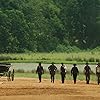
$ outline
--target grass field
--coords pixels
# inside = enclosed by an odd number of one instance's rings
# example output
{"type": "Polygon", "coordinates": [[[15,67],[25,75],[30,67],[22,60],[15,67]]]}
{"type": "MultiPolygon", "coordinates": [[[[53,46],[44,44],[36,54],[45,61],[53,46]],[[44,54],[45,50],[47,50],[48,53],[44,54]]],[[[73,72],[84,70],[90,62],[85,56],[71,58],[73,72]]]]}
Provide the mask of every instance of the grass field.
{"type": "MultiPolygon", "coordinates": [[[[19,72],[15,73],[15,79],[17,77],[30,78],[38,78],[38,75],[34,73],[26,72],[28,73],[24,72],[26,73],[17,73],[19,72]]],[[[80,73],[77,78],[77,79],[82,81],[85,80],[85,75],[81,73],[80,73]]],[[[48,73],[46,73],[42,75],[42,78],[45,79],[50,79],[50,74],[48,73]]],[[[64,80],[73,80],[73,78],[69,73],[66,75],[66,79],[64,80]]],[[[97,78],[95,74],[91,74],[91,80],[93,81],[97,81],[97,78]]],[[[60,72],[59,74],[58,72],[55,76],[55,79],[60,80],[61,80],[60,72]]]]}
{"type": "Polygon", "coordinates": [[[53,62],[58,63],[62,63],[60,62],[67,63],[71,63],[71,64],[76,62],[79,63],[91,62],[91,64],[93,63],[100,62],[100,53],[99,51],[97,52],[83,52],[67,53],[25,53],[21,54],[23,53],[19,54],[21,53],[15,54],[0,54],[0,62],[24,62],[28,63],[31,62],[38,63],[36,62],[49,63],[53,62]]]}

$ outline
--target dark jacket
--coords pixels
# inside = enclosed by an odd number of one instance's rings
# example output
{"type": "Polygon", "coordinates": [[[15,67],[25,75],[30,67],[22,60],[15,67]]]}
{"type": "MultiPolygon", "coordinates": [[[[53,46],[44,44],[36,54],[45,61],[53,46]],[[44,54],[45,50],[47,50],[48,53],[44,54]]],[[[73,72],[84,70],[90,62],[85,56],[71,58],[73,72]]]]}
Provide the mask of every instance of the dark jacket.
{"type": "Polygon", "coordinates": [[[91,70],[90,66],[86,65],[84,68],[85,74],[90,74],[91,70]]]}
{"type": "Polygon", "coordinates": [[[65,76],[66,72],[65,66],[61,66],[60,70],[62,75],[63,73],[65,76]]]}
{"type": "Polygon", "coordinates": [[[50,65],[48,68],[51,75],[55,75],[55,73],[57,69],[58,68],[54,65],[50,65]]]}
{"type": "Polygon", "coordinates": [[[42,75],[44,72],[44,70],[42,66],[38,66],[36,72],[37,73],[42,75]]]}
{"type": "Polygon", "coordinates": [[[71,70],[71,74],[73,74],[74,75],[79,74],[78,68],[77,67],[73,67],[71,70]]]}

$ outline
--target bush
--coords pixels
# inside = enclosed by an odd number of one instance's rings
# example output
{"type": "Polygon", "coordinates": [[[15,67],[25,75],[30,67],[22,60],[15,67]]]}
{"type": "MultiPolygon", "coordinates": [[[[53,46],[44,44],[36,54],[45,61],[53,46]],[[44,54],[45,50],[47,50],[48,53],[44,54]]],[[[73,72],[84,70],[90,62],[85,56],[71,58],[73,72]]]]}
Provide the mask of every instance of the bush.
{"type": "Polygon", "coordinates": [[[95,59],[91,57],[89,60],[89,62],[95,62],[95,59]]]}
{"type": "Polygon", "coordinates": [[[3,60],[9,60],[13,59],[9,56],[0,56],[0,60],[2,61],[3,60]]]}

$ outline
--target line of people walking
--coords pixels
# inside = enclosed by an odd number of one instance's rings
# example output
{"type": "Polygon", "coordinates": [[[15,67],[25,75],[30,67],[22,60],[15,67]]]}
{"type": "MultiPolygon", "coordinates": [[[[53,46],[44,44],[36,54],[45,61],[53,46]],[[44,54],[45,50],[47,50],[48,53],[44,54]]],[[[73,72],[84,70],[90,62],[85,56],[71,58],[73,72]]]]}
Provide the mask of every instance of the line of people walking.
{"type": "MultiPolygon", "coordinates": [[[[57,68],[53,62],[48,68],[51,78],[51,82],[54,83],[56,71],[57,71],[57,68]]],[[[86,79],[86,84],[89,84],[90,79],[91,69],[88,63],[86,63],[86,65],[84,67],[84,72],[86,79]]],[[[76,85],[77,76],[79,75],[79,71],[76,64],[73,64],[73,67],[71,69],[71,76],[73,76],[74,85],[75,83],[76,85]]],[[[61,78],[61,82],[64,83],[67,72],[67,70],[66,66],[62,63],[61,64],[60,70],[61,78]]],[[[39,82],[41,82],[42,74],[44,74],[44,70],[42,64],[41,66],[41,61],[37,67],[36,73],[38,73],[39,82]]],[[[100,82],[100,63],[98,63],[96,67],[96,73],[98,81],[97,79],[98,85],[100,82]]]]}

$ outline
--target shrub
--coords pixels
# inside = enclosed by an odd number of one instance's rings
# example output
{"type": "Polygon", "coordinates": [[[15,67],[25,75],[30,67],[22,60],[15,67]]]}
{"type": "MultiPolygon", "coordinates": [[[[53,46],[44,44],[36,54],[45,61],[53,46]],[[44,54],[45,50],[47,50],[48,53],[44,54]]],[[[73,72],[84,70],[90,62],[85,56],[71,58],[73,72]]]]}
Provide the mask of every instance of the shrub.
{"type": "Polygon", "coordinates": [[[3,60],[9,60],[13,59],[9,56],[0,56],[0,60],[2,61],[3,60]]]}
{"type": "Polygon", "coordinates": [[[95,62],[95,59],[94,58],[90,58],[89,61],[90,62],[95,62]]]}

